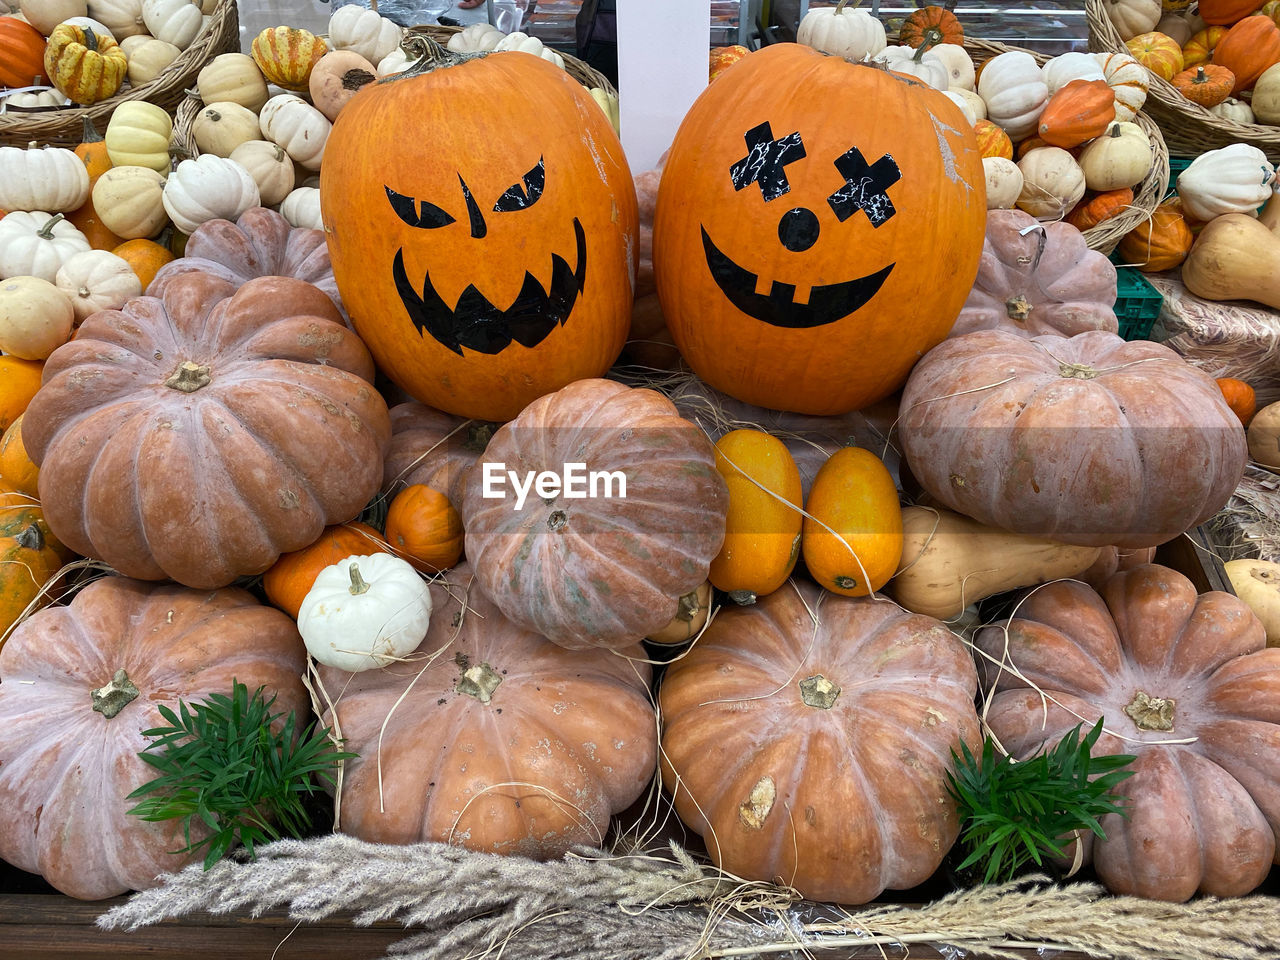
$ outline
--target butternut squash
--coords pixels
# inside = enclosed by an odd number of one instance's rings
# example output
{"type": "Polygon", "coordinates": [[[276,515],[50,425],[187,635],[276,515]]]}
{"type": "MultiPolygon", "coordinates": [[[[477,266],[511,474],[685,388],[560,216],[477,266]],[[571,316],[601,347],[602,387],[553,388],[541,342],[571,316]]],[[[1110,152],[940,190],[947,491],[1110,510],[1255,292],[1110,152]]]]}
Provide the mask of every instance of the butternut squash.
{"type": "Polygon", "coordinates": [[[1277,193],[1273,186],[1272,195],[1259,213],[1258,220],[1273,233],[1280,233],[1280,202],[1276,201],[1277,193]]]}
{"type": "Polygon", "coordinates": [[[729,489],[729,502],[723,547],[710,564],[709,582],[739,604],[749,604],[781,587],[795,566],[800,547],[802,490],[799,469],[784,443],[766,432],[741,428],[725,434],[716,444],[716,467],[729,489]]]}
{"type": "Polygon", "coordinates": [[[1013,589],[1079,575],[1093,565],[1103,548],[1068,545],[1037,537],[1010,533],[981,523],[950,510],[910,505],[902,510],[903,546],[900,564],[888,588],[899,604],[910,611],[945,620],[958,616],[965,607],[987,597],[1013,589]]]}
{"type": "Polygon", "coordinates": [[[1196,296],[1212,301],[1249,300],[1280,309],[1280,239],[1255,217],[1242,214],[1226,214],[1215,218],[1204,226],[1182,267],[1182,280],[1187,289],[1196,296]]]}
{"type": "Polygon", "coordinates": [[[903,547],[902,511],[895,482],[882,461],[868,450],[845,446],[832,454],[817,472],[809,492],[802,532],[802,551],[809,574],[827,590],[847,596],[865,596],[884,587],[898,567],[903,547]]]}

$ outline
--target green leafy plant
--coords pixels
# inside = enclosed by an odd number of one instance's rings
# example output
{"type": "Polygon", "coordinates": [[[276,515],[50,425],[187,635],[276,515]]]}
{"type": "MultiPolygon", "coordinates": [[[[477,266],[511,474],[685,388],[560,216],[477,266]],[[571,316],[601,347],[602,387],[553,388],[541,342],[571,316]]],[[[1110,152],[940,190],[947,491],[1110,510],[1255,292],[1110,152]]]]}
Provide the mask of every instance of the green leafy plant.
{"type": "Polygon", "coordinates": [[[163,705],[158,709],[168,725],[143,731],[144,736],[157,737],[138,755],[161,774],[131,793],[127,799],[145,798],[127,812],[149,821],[182,820],[186,846],[175,852],[186,853],[208,846],[204,862],[206,871],[239,842],[252,858],[255,845],[287,836],[302,837],[311,825],[305,799],[325,783],[332,784],[335,764],[357,755],[335,750],[327,729],[317,730],[314,723],[299,733],[295,714],[270,713],[276,697],[265,701],[262,687],[250,695],[245,685],[234,680],[231,696],[216,693],[190,705],[179,699],[177,712],[163,705]],[[191,832],[193,822],[207,827],[209,834],[193,843],[191,832]]]}
{"type": "Polygon", "coordinates": [[[951,751],[955,773],[947,772],[947,790],[957,803],[962,827],[960,842],[967,855],[956,869],[974,868],[984,883],[1009,882],[1031,863],[1041,867],[1045,858],[1064,857],[1064,847],[1077,831],[1088,830],[1101,840],[1106,837],[1098,821],[1108,812],[1128,816],[1113,789],[1134,771],[1122,769],[1137,758],[1127,755],[1093,757],[1090,752],[1103,731],[1101,718],[1081,741],[1079,724],[1055,746],[1021,762],[998,754],[990,736],[985,740],[980,758],[976,758],[962,741],[960,756],[951,751]]]}

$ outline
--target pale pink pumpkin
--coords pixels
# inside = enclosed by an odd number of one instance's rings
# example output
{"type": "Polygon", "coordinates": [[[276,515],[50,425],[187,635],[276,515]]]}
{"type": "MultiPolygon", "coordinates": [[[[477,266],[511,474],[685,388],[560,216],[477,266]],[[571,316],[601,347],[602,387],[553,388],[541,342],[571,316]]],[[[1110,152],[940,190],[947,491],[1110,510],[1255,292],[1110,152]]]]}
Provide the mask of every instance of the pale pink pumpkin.
{"type": "Polygon", "coordinates": [[[393,494],[411,485],[422,484],[445,494],[455,503],[459,499],[465,474],[482,455],[489,440],[498,425],[485,421],[470,420],[440,411],[416,401],[406,401],[393,406],[390,411],[392,434],[384,465],[382,489],[386,493],[393,494]]]}
{"type": "Polygon", "coordinates": [[[309,701],[300,679],[307,656],[293,619],[235,587],[208,592],[106,576],[85,586],[67,606],[46,607],[18,626],[0,651],[0,802],[0,859],[40,876],[60,891],[77,899],[96,900],[157,885],[159,875],[179,868],[196,856],[173,854],[186,842],[177,822],[148,822],[125,812],[138,802],[125,797],[158,774],[137,755],[150,742],[141,731],[165,725],[158,708],[232,692],[233,680],[277,696],[272,712],[296,711],[305,723],[309,701]],[[93,693],[106,687],[123,671],[121,687],[133,687],[137,696],[113,694],[97,708],[93,693]]]}

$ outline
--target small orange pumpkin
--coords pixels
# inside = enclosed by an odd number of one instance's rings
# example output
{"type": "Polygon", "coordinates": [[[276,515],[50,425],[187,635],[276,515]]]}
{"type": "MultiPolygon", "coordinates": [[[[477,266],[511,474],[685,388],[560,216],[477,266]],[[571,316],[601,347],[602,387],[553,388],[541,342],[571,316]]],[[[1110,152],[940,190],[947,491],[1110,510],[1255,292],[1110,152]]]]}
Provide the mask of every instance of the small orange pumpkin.
{"type": "Polygon", "coordinates": [[[47,76],[44,64],[46,41],[41,32],[27,22],[8,16],[0,18],[0,87],[18,88],[33,85],[47,85],[47,76]]]}
{"type": "Polygon", "coordinates": [[[731,65],[746,56],[751,52],[747,47],[738,45],[711,48],[709,52],[709,82],[713,81],[731,65]]]}
{"type": "Polygon", "coordinates": [[[939,43],[964,44],[964,28],[952,11],[936,5],[929,5],[913,11],[904,21],[899,32],[899,43],[916,49],[927,42],[931,46],[939,43]]]}
{"type": "Polygon", "coordinates": [[[386,518],[386,539],[394,553],[406,560],[417,570],[427,573],[437,573],[455,566],[461,558],[463,547],[463,525],[458,513],[444,493],[422,484],[413,484],[401,490],[391,501],[386,518]]]}
{"type": "Polygon", "coordinates": [[[1236,378],[1217,378],[1217,383],[1232,411],[1238,416],[1243,426],[1248,426],[1256,411],[1256,394],[1254,388],[1246,382],[1236,378]]]}
{"type": "Polygon", "coordinates": [[[373,527],[356,520],[326,528],[319,539],[308,547],[282,555],[262,576],[262,589],[270,602],[296,619],[302,603],[321,571],[327,567],[348,556],[390,552],[390,547],[380,533],[373,527]]]}
{"type": "Polygon", "coordinates": [[[1178,267],[1187,256],[1194,238],[1190,227],[1183,216],[1180,202],[1176,197],[1159,205],[1150,218],[1141,222],[1121,239],[1118,250],[1124,263],[1135,266],[1142,272],[1157,272],[1178,267]]]}
{"type": "Polygon", "coordinates": [[[1049,145],[1070,149],[1101,135],[1115,118],[1115,93],[1106,80],[1075,79],[1066,84],[1049,99],[1040,117],[1039,136],[1049,145]]]}
{"type": "Polygon", "coordinates": [[[1152,73],[1167,81],[1184,69],[1184,61],[1182,49],[1173,39],[1161,33],[1152,31],[1132,38],[1125,43],[1129,53],[1152,73]]]}
{"type": "Polygon", "coordinates": [[[89,176],[90,196],[81,207],[67,215],[67,220],[84,233],[92,248],[98,250],[111,250],[123,242],[123,238],[117,236],[102,223],[92,203],[92,191],[99,178],[113,166],[106,150],[104,138],[99,134],[90,118],[86,115],[83,119],[82,141],[74,149],[75,154],[83,161],[89,176]]]}
{"type": "Polygon", "coordinates": [[[1131,207],[1134,199],[1133,189],[1129,188],[1120,188],[1114,190],[1098,193],[1078,203],[1067,217],[1068,222],[1081,231],[1091,229],[1101,223],[1118,215],[1131,207]]]}
{"type": "Polygon", "coordinates": [[[985,119],[979,119],[974,126],[974,130],[977,137],[980,154],[984,158],[996,158],[1013,159],[1013,144],[1009,137],[1002,128],[993,122],[985,119]]]}
{"type": "Polygon", "coordinates": [[[1206,24],[1219,25],[1230,25],[1238,22],[1246,17],[1256,13],[1263,4],[1257,0],[1200,0],[1198,7],[1198,15],[1206,24]]]}
{"type": "Polygon", "coordinates": [[[1184,68],[1188,68],[1204,62],[1211,62],[1215,48],[1227,31],[1225,26],[1209,26],[1195,33],[1183,47],[1184,68]]]}
{"type": "MultiPolygon", "coordinates": [[[[15,490],[0,480],[0,647],[4,642],[11,628],[54,578],[62,567],[65,548],[54,538],[45,521],[41,507],[33,497],[15,490]]],[[[50,600],[50,594],[47,590],[37,606],[42,606],[50,600]]]]}
{"type": "Polygon", "coordinates": [[[1251,89],[1263,72],[1280,61],[1280,27],[1267,16],[1256,15],[1246,17],[1231,27],[1218,43],[1213,53],[1213,63],[1225,67],[1235,75],[1235,82],[1232,88],[1232,95],[1251,89]]]}
{"type": "Polygon", "coordinates": [[[23,416],[19,415],[0,437],[0,482],[15,491],[34,498],[38,497],[38,468],[31,460],[26,451],[21,438],[21,427],[23,416]]]}
{"type": "Polygon", "coordinates": [[[5,431],[20,414],[25,410],[41,384],[43,361],[27,360],[8,355],[0,355],[0,431],[5,431]]]}
{"type": "Polygon", "coordinates": [[[1032,150],[1042,147],[1049,146],[1043,139],[1037,136],[1033,136],[1020,141],[1015,148],[1016,159],[1021,160],[1028,153],[1032,150]]]}
{"type": "Polygon", "coordinates": [[[278,26],[262,30],[251,43],[251,55],[268,82],[292,91],[303,92],[309,90],[309,80],[312,69],[328,51],[325,41],[307,30],[288,26],[278,26]]]}
{"type": "Polygon", "coordinates": [[[1175,76],[1171,84],[1190,101],[1208,108],[1216,105],[1227,99],[1230,95],[1235,83],[1235,75],[1228,69],[1220,65],[1209,63],[1201,63],[1185,70],[1175,76]]]}
{"type": "Polygon", "coordinates": [[[125,260],[133,270],[145,292],[162,266],[176,259],[174,255],[169,249],[154,241],[146,239],[132,239],[121,243],[110,251],[125,260]]]}

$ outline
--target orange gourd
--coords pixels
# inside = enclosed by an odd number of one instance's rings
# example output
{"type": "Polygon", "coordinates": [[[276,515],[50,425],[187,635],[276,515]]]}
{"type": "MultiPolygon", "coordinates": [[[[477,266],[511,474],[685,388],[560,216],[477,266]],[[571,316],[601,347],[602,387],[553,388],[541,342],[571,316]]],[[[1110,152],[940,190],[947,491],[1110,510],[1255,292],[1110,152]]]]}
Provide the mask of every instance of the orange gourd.
{"type": "Polygon", "coordinates": [[[0,355],[0,431],[7,430],[12,423],[26,408],[41,385],[43,361],[27,360],[8,355],[0,355]]]}
{"type": "Polygon", "coordinates": [[[1217,378],[1217,383],[1223,394],[1228,404],[1240,419],[1242,425],[1247,427],[1256,412],[1257,406],[1256,394],[1254,388],[1246,382],[1237,378],[1217,378]]]}
{"type": "Polygon", "coordinates": [[[714,81],[731,65],[746,56],[751,52],[747,47],[739,45],[710,48],[708,62],[709,82],[714,81]]]}
{"type": "Polygon", "coordinates": [[[263,29],[251,43],[251,56],[267,81],[289,90],[300,92],[308,91],[311,70],[329,50],[324,40],[305,29],[284,26],[263,29]]]}
{"type": "Polygon", "coordinates": [[[863,596],[880,589],[892,577],[901,560],[903,545],[902,512],[895,483],[882,461],[868,450],[845,446],[834,453],[817,472],[805,504],[802,539],[803,556],[810,575],[825,589],[850,597],[863,596]]]}
{"type": "Polygon", "coordinates": [[[1119,255],[1124,263],[1135,266],[1143,272],[1158,272],[1177,268],[1186,257],[1194,239],[1191,229],[1183,215],[1180,202],[1176,197],[1159,205],[1150,218],[1141,222],[1119,242],[1119,255]]]}
{"type": "Polygon", "coordinates": [[[1184,69],[1184,61],[1182,49],[1176,41],[1161,33],[1152,31],[1132,38],[1126,42],[1127,49],[1134,58],[1154,74],[1167,81],[1184,69]]]}
{"type": "Polygon", "coordinates": [[[461,557],[463,548],[463,526],[457,511],[443,492],[421,484],[414,484],[403,489],[392,499],[387,512],[385,537],[393,552],[422,572],[437,573],[455,566],[461,557]]]}
{"type": "Polygon", "coordinates": [[[1217,105],[1229,97],[1235,84],[1235,75],[1228,69],[1220,65],[1201,63],[1178,74],[1172,79],[1172,85],[1190,101],[1207,108],[1217,105]]]}
{"type": "Polygon", "coordinates": [[[21,427],[23,416],[19,415],[0,437],[0,482],[17,492],[35,498],[39,497],[37,484],[38,468],[27,454],[21,438],[21,427]]]}
{"type": "Polygon", "coordinates": [[[361,556],[390,551],[389,545],[378,531],[370,525],[357,521],[327,527],[316,542],[300,550],[284,554],[262,575],[262,589],[270,602],[296,619],[303,600],[322,570],[348,556],[361,556]]]}
{"type": "Polygon", "coordinates": [[[1080,231],[1091,229],[1101,223],[1122,213],[1130,208],[1135,197],[1132,188],[1119,188],[1117,189],[1098,193],[1076,205],[1066,219],[1080,231]]]}
{"type": "Polygon", "coordinates": [[[1210,26],[1195,33],[1183,47],[1183,55],[1184,67],[1188,68],[1201,63],[1212,61],[1215,48],[1227,31],[1225,26],[1210,26]]]}
{"type": "Polygon", "coordinates": [[[1247,17],[1231,27],[1218,43],[1213,53],[1213,63],[1225,67],[1235,75],[1235,82],[1232,88],[1232,94],[1251,89],[1263,72],[1280,61],[1280,27],[1268,17],[1257,15],[1247,17]]]}
{"type": "Polygon", "coordinates": [[[751,429],[738,429],[725,434],[716,442],[716,468],[724,479],[729,492],[725,542],[711,564],[709,578],[712,584],[738,603],[751,603],[781,587],[791,574],[800,553],[802,491],[800,473],[785,443],[768,433],[751,429]]]}
{"type": "Polygon", "coordinates": [[[0,17],[0,87],[18,88],[33,85],[47,85],[48,81],[44,63],[46,40],[39,30],[27,23],[12,17],[0,17]]]}
{"type": "Polygon", "coordinates": [[[111,250],[123,242],[123,238],[118,237],[101,222],[92,202],[92,191],[99,178],[113,166],[107,152],[104,138],[99,134],[90,118],[86,115],[83,119],[82,142],[75,147],[74,152],[83,161],[89,176],[90,196],[81,207],[67,215],[67,220],[83,232],[94,250],[111,250]]]}
{"type": "Polygon", "coordinates": [[[934,5],[928,5],[914,11],[906,17],[899,31],[899,44],[917,48],[926,43],[931,46],[940,43],[963,44],[965,35],[963,27],[955,15],[948,9],[934,5]]]}
{"type": "Polygon", "coordinates": [[[15,489],[0,478],[0,649],[13,626],[37,597],[37,607],[49,602],[51,591],[44,590],[70,556],[50,531],[38,501],[33,497],[15,489]]]}
{"type": "Polygon", "coordinates": [[[1076,79],[1066,84],[1050,98],[1041,114],[1039,125],[1039,135],[1049,145],[1070,149],[1101,135],[1115,118],[1115,93],[1105,80],[1092,80],[1076,79]]]}
{"type": "Polygon", "coordinates": [[[979,119],[974,126],[974,131],[977,137],[979,151],[983,158],[998,158],[1013,159],[1013,145],[1009,137],[1001,127],[987,119],[979,119]]]}
{"type": "Polygon", "coordinates": [[[1017,145],[1015,151],[1016,159],[1020,160],[1030,151],[1038,148],[1048,146],[1044,140],[1037,136],[1022,139],[1017,145]]]}
{"type": "Polygon", "coordinates": [[[1198,7],[1198,15],[1206,24],[1217,25],[1231,25],[1257,12],[1262,5],[1261,0],[1200,0],[1198,7]]]}
{"type": "Polygon", "coordinates": [[[119,244],[110,251],[125,260],[130,265],[141,284],[145,293],[161,267],[175,259],[174,254],[167,248],[154,241],[146,239],[132,239],[119,244]]]}

